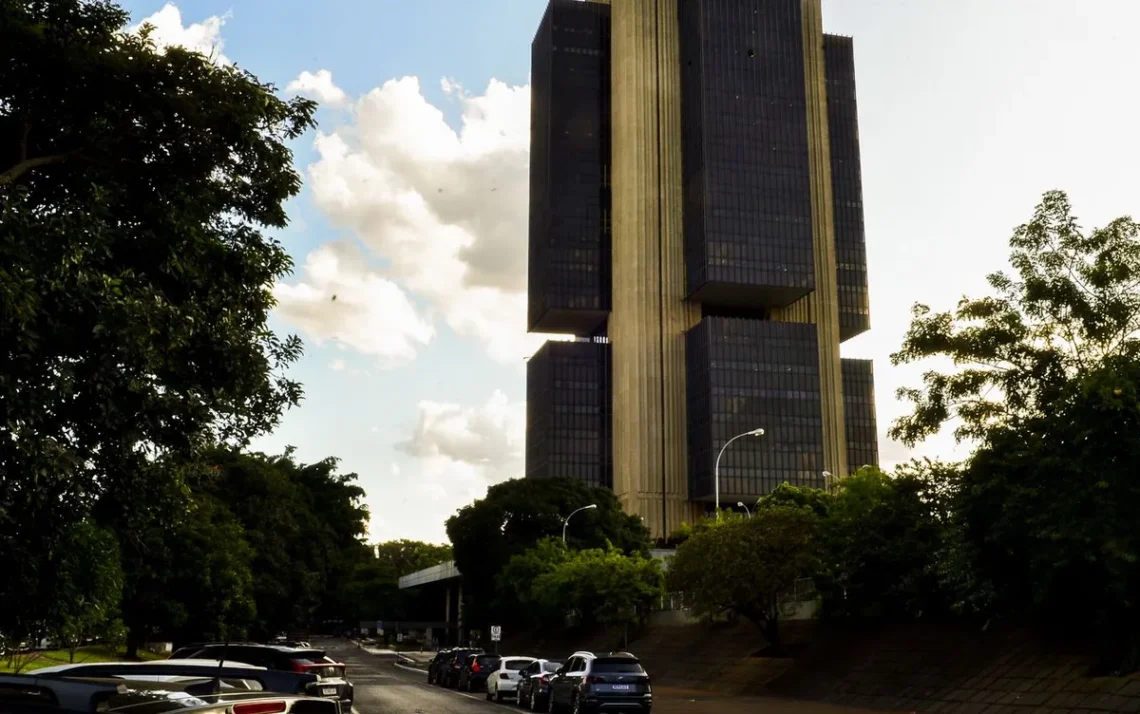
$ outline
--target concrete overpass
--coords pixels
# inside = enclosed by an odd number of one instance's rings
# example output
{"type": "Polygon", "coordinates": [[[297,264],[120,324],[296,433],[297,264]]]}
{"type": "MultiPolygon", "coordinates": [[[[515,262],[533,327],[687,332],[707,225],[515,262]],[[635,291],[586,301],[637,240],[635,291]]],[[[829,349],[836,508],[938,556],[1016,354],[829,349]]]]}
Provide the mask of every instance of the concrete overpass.
{"type": "MultiPolygon", "coordinates": [[[[439,615],[442,614],[442,632],[430,631],[429,638],[438,638],[440,646],[453,646],[465,643],[467,630],[464,622],[462,576],[454,561],[449,561],[408,574],[398,579],[400,590],[414,590],[418,594],[415,615],[418,620],[439,622],[439,615]]],[[[670,560],[676,551],[672,549],[654,549],[650,551],[651,557],[661,560],[666,569],[670,560]]]]}
{"type": "Polygon", "coordinates": [[[417,619],[424,621],[442,621],[442,632],[432,631],[429,636],[438,640],[441,647],[462,644],[466,634],[463,617],[463,594],[461,573],[452,560],[408,574],[398,579],[398,585],[401,590],[412,590],[416,592],[417,600],[415,612],[417,619]]]}

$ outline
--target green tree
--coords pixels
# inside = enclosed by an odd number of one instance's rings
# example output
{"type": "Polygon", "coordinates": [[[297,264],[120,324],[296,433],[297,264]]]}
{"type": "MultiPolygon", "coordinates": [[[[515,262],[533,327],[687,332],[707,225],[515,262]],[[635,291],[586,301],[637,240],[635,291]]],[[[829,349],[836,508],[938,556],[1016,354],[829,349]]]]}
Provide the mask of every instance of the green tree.
{"type": "Polygon", "coordinates": [[[863,467],[853,475],[840,481],[838,491],[831,499],[821,530],[823,571],[817,581],[827,616],[897,619],[931,618],[945,613],[948,608],[938,566],[945,546],[948,514],[946,503],[926,480],[910,473],[891,477],[875,467],[863,467]]]}
{"type": "Polygon", "coordinates": [[[531,621],[524,624],[549,625],[561,624],[566,619],[567,603],[558,597],[542,597],[535,594],[535,584],[543,576],[553,572],[573,556],[567,545],[558,537],[549,537],[541,540],[528,550],[512,556],[497,578],[497,588],[501,601],[518,602],[520,615],[531,621]]]}
{"type": "Polygon", "coordinates": [[[640,552],[648,554],[649,532],[639,518],[625,513],[615,495],[609,489],[589,487],[577,479],[565,478],[545,479],[514,479],[491,486],[486,496],[461,509],[446,522],[447,531],[457,566],[463,575],[466,605],[465,616],[475,626],[488,624],[492,614],[508,622],[517,612],[517,602],[495,602],[495,579],[513,555],[522,553],[547,536],[561,536],[564,518],[576,509],[595,503],[597,508],[577,513],[567,530],[568,543],[573,548],[604,548],[612,545],[627,553],[640,552]]]}
{"type": "Polygon", "coordinates": [[[1029,222],[1017,228],[1009,242],[1015,277],[998,271],[987,278],[995,296],[961,300],[954,311],[934,312],[926,305],[916,305],[901,349],[890,358],[895,366],[937,357],[947,359],[957,367],[953,372],[928,371],[923,378],[923,387],[901,389],[898,396],[914,403],[912,412],[893,423],[888,435],[911,445],[939,431],[945,423],[954,419],[958,438],[983,439],[993,429],[1014,427],[1040,414],[1065,392],[1069,379],[1093,370],[1110,358],[1136,359],[1140,354],[1140,225],[1127,216],[1087,232],[1080,228],[1064,192],[1047,192],[1029,222]]]}
{"type": "MultiPolygon", "coordinates": [[[[217,438],[240,444],[276,425],[282,410],[300,400],[300,385],[283,375],[302,350],[298,339],[277,337],[267,326],[274,283],[291,270],[290,257],[264,230],[286,225],[284,203],[301,188],[287,144],[313,125],[314,103],[304,99],[281,101],[272,88],[241,69],[214,65],[200,55],[177,47],[158,51],[145,34],[126,34],[127,13],[107,0],[0,0],[0,40],[7,62],[0,81],[0,325],[0,572],[0,604],[32,602],[44,558],[70,523],[81,521],[96,502],[112,500],[149,513],[153,507],[133,496],[154,490],[152,464],[172,457],[186,461],[217,438]]],[[[101,518],[125,542],[176,513],[168,510],[145,525],[142,516],[101,518]]]]}
{"type": "MultiPolygon", "coordinates": [[[[588,625],[597,624],[620,627],[623,634],[623,646],[627,646],[630,627],[643,624],[664,593],[664,577],[658,560],[644,557],[639,553],[627,556],[615,547],[565,553],[564,559],[534,579],[529,599],[547,613],[573,614],[579,622],[588,625]]],[[[558,550],[547,545],[547,551],[553,555],[558,550]]]]}
{"type": "Polygon", "coordinates": [[[1140,463],[1140,361],[1116,357],[1082,379],[1076,381],[1041,414],[1013,428],[994,432],[961,470],[954,503],[957,553],[950,574],[960,593],[960,605],[968,611],[1020,620],[1029,618],[1086,634],[1090,630],[1100,638],[1106,667],[1133,669],[1140,665],[1140,608],[1135,597],[1140,590],[1140,537],[1135,524],[1140,502],[1136,463],[1140,463]]]}
{"type": "Polygon", "coordinates": [[[352,621],[415,619],[411,616],[414,594],[399,588],[399,578],[410,573],[450,560],[451,551],[449,546],[431,544],[419,541],[402,539],[375,544],[372,556],[356,564],[346,589],[347,612],[345,620],[352,621]]]}
{"type": "Polygon", "coordinates": [[[81,521],[69,528],[62,542],[61,559],[54,573],[54,592],[50,602],[50,632],[69,651],[69,661],[74,662],[75,653],[85,640],[116,629],[123,584],[123,575],[117,542],[113,534],[89,521],[81,521]]]}
{"type": "Polygon", "coordinates": [[[348,586],[357,565],[372,559],[363,539],[368,515],[356,474],[339,474],[336,459],[325,459],[313,464],[297,464],[291,448],[276,456],[218,448],[209,454],[210,466],[199,488],[224,503],[240,524],[253,551],[254,593],[258,616],[253,635],[264,638],[283,630],[309,627],[316,621],[346,616],[348,586]]]}
{"type": "Polygon", "coordinates": [[[977,441],[977,451],[962,466],[934,468],[951,492],[950,536],[940,566],[961,611],[987,617],[998,616],[1071,626],[1092,624],[1116,662],[1140,662],[1140,623],[1135,604],[1138,553],[1133,515],[1139,502],[1134,474],[1140,433],[1136,417],[1137,373],[1140,351],[1140,225],[1126,216],[1087,232],[1080,227],[1063,192],[1047,193],[1030,221],[1016,229],[1010,243],[1014,277],[999,273],[988,277],[996,296],[962,300],[953,312],[934,313],[920,304],[901,350],[892,358],[896,365],[939,356],[957,366],[953,372],[928,371],[921,389],[902,390],[915,409],[892,426],[890,435],[912,444],[939,430],[947,421],[956,420],[956,436],[977,441]]]}
{"type": "Polygon", "coordinates": [[[780,622],[784,613],[784,598],[793,591],[797,579],[814,576],[819,571],[818,518],[809,508],[781,506],[758,510],[751,518],[724,518],[697,532],[678,547],[667,573],[670,590],[684,592],[695,613],[707,617],[738,613],[757,625],[774,648],[780,648],[780,622]]]}
{"type": "Polygon", "coordinates": [[[405,539],[382,542],[374,546],[377,560],[389,568],[396,578],[448,561],[452,559],[451,547],[447,545],[440,545],[405,539]]]}
{"type": "Polygon", "coordinates": [[[821,518],[826,518],[830,512],[835,500],[834,494],[821,489],[802,486],[794,486],[786,482],[779,485],[768,494],[758,499],[755,509],[762,509],[786,506],[808,508],[821,518]]]}

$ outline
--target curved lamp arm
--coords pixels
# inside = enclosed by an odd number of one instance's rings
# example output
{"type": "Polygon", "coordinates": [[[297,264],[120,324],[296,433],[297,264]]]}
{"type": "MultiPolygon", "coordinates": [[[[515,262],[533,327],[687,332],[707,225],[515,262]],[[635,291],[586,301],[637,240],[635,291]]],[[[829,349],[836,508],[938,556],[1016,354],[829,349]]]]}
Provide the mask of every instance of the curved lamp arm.
{"type": "Polygon", "coordinates": [[[763,428],[758,428],[737,435],[729,439],[722,447],[719,452],[714,465],[714,479],[716,517],[719,521],[720,510],[719,503],[719,463],[724,452],[730,444],[739,439],[748,436],[763,436],[765,432],[763,428]]]}
{"type": "Polygon", "coordinates": [[[591,504],[577,509],[564,518],[562,538],[564,543],[566,542],[566,531],[570,518],[577,513],[586,510],[598,508],[596,504],[591,504]]]}

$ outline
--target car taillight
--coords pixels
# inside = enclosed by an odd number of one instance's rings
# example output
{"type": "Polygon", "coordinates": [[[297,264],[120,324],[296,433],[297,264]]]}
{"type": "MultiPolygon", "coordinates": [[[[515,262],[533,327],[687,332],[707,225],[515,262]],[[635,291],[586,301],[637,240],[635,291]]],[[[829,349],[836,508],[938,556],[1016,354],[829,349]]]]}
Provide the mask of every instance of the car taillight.
{"type": "Polygon", "coordinates": [[[542,675],[541,675],[539,679],[542,684],[547,684],[549,683],[549,679],[548,675],[544,674],[542,675]]]}
{"type": "Polygon", "coordinates": [[[477,661],[472,664],[472,672],[476,672],[476,673],[480,671],[480,667],[477,661]]]}
{"type": "Polygon", "coordinates": [[[291,666],[293,671],[296,672],[303,673],[307,671],[307,665],[299,661],[295,660],[291,660],[291,666]]]}
{"type": "Polygon", "coordinates": [[[606,681],[604,677],[596,676],[587,676],[585,680],[586,684],[598,684],[603,683],[606,681]]]}
{"type": "Polygon", "coordinates": [[[509,673],[505,672],[501,672],[498,677],[502,680],[506,680],[510,679],[510,677],[509,673]]]}
{"type": "Polygon", "coordinates": [[[269,701],[267,702],[255,702],[235,704],[231,708],[232,714],[273,714],[286,711],[286,702],[282,701],[269,701]]]}

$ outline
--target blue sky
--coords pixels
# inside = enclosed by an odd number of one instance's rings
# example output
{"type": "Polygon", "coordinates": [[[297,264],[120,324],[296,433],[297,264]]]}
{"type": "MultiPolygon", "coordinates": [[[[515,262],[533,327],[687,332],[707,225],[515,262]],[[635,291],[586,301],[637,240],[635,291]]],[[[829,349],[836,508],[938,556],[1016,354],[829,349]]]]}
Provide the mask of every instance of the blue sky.
{"type": "MultiPolygon", "coordinates": [[[[308,347],[294,374],[306,385],[306,400],[257,446],[272,452],[293,444],[305,461],[338,455],[368,490],[374,539],[405,537],[444,541],[443,519],[497,481],[522,475],[523,359],[536,344],[522,337],[521,293],[525,262],[525,173],[530,39],[546,4],[540,0],[331,0],[183,0],[170,6],[151,0],[125,1],[134,23],[151,17],[160,41],[210,48],[289,93],[301,92],[323,99],[319,130],[296,141],[296,158],[307,185],[290,207],[292,225],[278,236],[298,262],[295,274],[281,285],[274,327],[302,335],[308,347]]],[[[1138,211],[1140,143],[1135,141],[1135,55],[1127,40],[1140,19],[1140,2],[1125,0],[824,0],[825,30],[855,36],[873,330],[843,346],[845,356],[874,357],[880,432],[905,408],[893,399],[895,388],[917,382],[922,369],[892,369],[888,356],[898,345],[913,301],[949,308],[963,294],[982,293],[984,274],[1005,267],[1006,242],[1013,226],[1025,221],[1044,190],[1067,189],[1087,226],[1138,211]]],[[[913,452],[880,437],[881,456],[887,465],[915,454],[950,457],[962,452],[942,434],[913,452]]]]}

